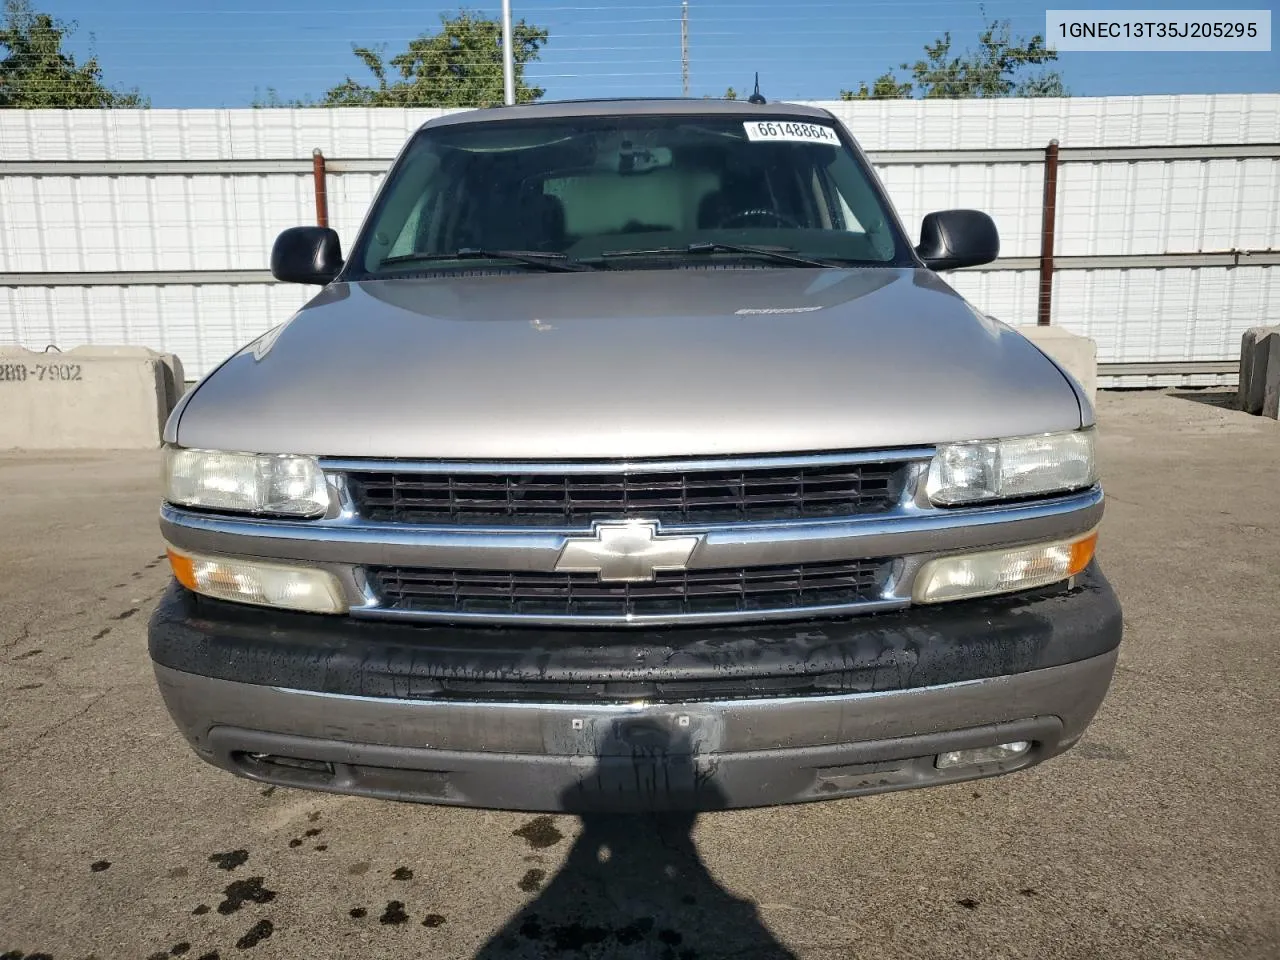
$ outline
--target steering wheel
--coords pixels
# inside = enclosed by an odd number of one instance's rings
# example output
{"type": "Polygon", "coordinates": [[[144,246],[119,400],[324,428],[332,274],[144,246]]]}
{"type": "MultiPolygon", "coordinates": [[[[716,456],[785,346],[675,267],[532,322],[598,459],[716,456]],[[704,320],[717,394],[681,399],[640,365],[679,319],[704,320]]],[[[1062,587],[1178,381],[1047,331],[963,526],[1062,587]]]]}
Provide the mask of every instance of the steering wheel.
{"type": "Polygon", "coordinates": [[[795,219],[773,210],[761,208],[749,208],[734,213],[722,219],[719,225],[722,228],[730,228],[740,221],[756,218],[766,218],[772,220],[779,226],[799,229],[800,225],[795,219]]]}

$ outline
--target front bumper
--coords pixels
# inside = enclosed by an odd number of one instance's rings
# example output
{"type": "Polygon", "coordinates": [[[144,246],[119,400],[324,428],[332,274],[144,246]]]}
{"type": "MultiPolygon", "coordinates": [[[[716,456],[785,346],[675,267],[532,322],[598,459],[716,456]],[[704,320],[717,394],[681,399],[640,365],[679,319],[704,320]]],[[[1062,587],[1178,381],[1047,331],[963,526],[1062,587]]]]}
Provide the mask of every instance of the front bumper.
{"type": "Polygon", "coordinates": [[[175,586],[152,617],[150,641],[160,687],[175,722],[202,757],[221,767],[264,782],[402,800],[529,810],[717,809],[832,798],[972,779],[1030,766],[1066,749],[1080,737],[1107,692],[1121,633],[1120,607],[1103,576],[1092,566],[1072,590],[917,608],[900,613],[797,623],[636,632],[466,629],[367,623],[251,609],[197,598],[175,586]],[[1031,740],[1031,751],[1005,763],[938,770],[938,752],[1031,740]]]}

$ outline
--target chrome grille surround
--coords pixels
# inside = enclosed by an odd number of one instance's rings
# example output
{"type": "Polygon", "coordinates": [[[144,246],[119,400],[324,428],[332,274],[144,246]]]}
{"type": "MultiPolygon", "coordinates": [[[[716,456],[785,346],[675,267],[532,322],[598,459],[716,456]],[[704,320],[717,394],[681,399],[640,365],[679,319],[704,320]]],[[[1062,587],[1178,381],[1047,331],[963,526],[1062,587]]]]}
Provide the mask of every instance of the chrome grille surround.
{"type": "Polygon", "coordinates": [[[737,465],[691,470],[654,463],[635,470],[604,473],[557,472],[537,470],[493,473],[401,470],[349,470],[345,474],[348,493],[358,514],[374,522],[482,526],[526,526],[579,525],[593,521],[633,519],[682,524],[757,522],[854,516],[887,511],[899,501],[908,479],[909,463],[896,462],[794,464],[766,467],[737,465]]]}
{"type": "Polygon", "coordinates": [[[865,591],[840,603],[816,602],[832,598],[806,597],[751,609],[636,611],[541,610],[524,613],[459,608],[451,602],[441,609],[398,609],[380,592],[375,569],[393,567],[474,574],[553,574],[566,543],[593,530],[590,521],[514,526],[386,523],[359,516],[345,480],[348,471],[379,470],[489,474],[519,471],[583,475],[653,471],[656,461],[587,463],[516,463],[322,459],[332,492],[331,509],[324,518],[306,521],[260,519],[198,512],[164,505],[160,520],[165,539],[181,549],[225,555],[300,561],[330,569],[344,585],[352,617],[437,622],[621,627],[669,624],[724,623],[850,615],[908,607],[915,573],[926,560],[945,553],[1035,542],[1087,532],[1101,519],[1104,498],[1100,487],[1037,501],[945,509],[932,507],[923,494],[923,478],[933,453],[932,447],[882,451],[664,461],[662,465],[689,471],[901,462],[905,470],[901,492],[889,509],[863,515],[729,523],[661,522],[655,526],[662,535],[695,535],[699,541],[683,568],[695,577],[719,572],[878,560],[889,564],[873,595],[865,591]]]}

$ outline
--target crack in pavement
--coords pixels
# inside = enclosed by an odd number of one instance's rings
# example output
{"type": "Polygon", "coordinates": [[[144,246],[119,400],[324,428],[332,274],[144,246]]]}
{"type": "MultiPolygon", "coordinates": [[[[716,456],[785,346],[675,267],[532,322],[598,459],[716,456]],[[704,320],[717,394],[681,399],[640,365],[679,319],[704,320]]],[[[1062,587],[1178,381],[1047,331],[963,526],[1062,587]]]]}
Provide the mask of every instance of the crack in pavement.
{"type": "Polygon", "coordinates": [[[71,715],[56,721],[41,730],[23,746],[30,748],[56,730],[83,717],[99,702],[107,697],[110,691],[103,691],[94,697],[81,708],[71,715]]]}
{"type": "Polygon", "coordinates": [[[31,629],[35,618],[30,618],[21,627],[17,636],[10,640],[5,641],[3,645],[0,649],[7,651],[14,649],[17,645],[30,639],[31,629]]]}

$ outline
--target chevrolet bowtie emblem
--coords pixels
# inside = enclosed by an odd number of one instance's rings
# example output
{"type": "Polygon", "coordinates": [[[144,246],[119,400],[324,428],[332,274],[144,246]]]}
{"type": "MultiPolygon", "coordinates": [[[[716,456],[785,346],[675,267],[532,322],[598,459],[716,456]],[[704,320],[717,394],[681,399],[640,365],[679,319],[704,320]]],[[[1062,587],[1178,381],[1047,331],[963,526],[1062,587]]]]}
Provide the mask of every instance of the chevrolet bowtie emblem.
{"type": "Polygon", "coordinates": [[[659,535],[657,522],[647,521],[597,522],[592,537],[567,537],[555,566],[555,571],[570,573],[597,573],[601,581],[652,581],[657,571],[684,569],[695,549],[702,540],[701,536],[659,535]]]}

